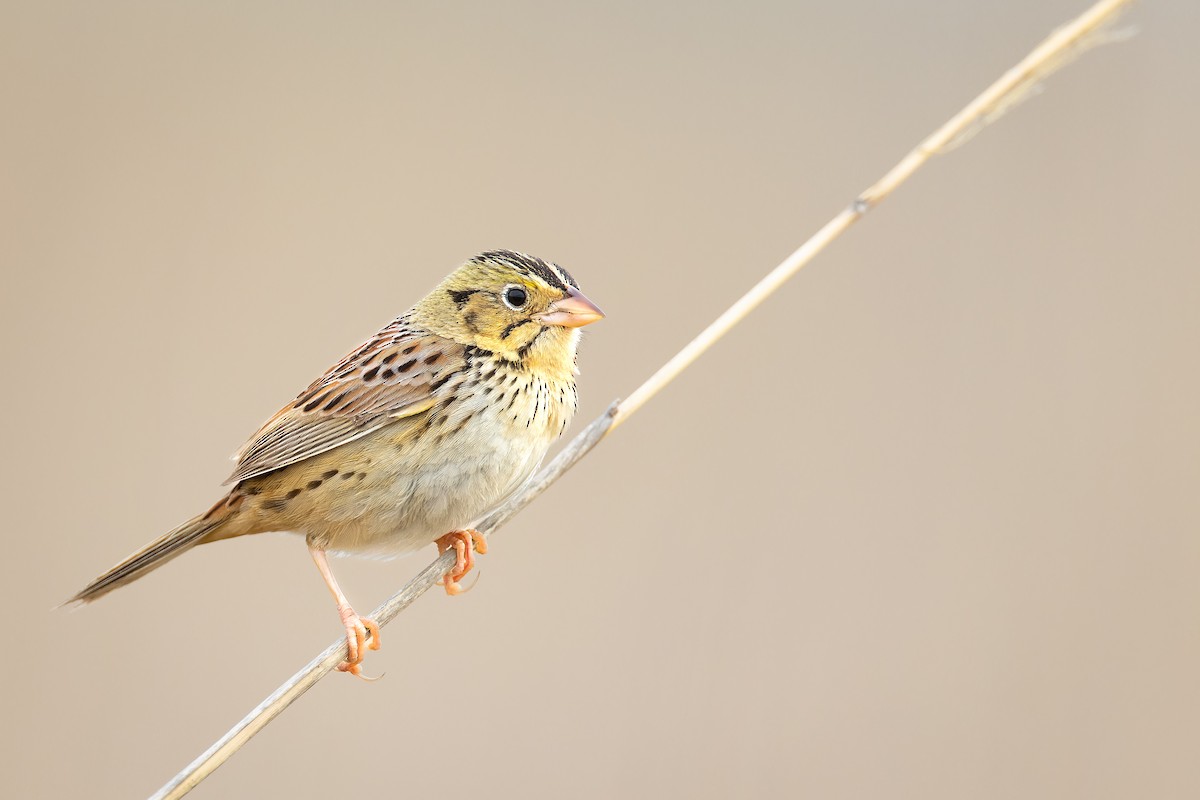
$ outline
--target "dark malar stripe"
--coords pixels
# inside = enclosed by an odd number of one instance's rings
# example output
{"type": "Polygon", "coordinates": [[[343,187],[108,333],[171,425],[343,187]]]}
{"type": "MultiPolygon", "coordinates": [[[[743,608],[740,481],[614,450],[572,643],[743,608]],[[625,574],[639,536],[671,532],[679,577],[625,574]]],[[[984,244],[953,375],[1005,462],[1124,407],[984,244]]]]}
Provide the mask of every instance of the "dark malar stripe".
{"type": "Polygon", "coordinates": [[[512,323],[505,328],[500,337],[501,341],[505,339],[516,329],[522,326],[534,322],[530,319],[526,319],[521,321],[512,323]]]}
{"type": "Polygon", "coordinates": [[[517,350],[518,358],[523,359],[527,356],[529,351],[541,335],[547,331],[547,327],[542,326],[535,336],[527,343],[517,350]]]}

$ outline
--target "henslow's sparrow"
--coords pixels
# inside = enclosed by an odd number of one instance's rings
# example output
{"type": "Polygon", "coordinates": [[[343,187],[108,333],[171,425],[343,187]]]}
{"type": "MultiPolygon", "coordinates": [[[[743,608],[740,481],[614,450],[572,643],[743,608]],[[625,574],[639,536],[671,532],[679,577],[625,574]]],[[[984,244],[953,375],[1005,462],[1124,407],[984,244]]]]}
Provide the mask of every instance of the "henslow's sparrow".
{"type": "Polygon", "coordinates": [[[535,470],[553,441],[565,430],[576,408],[575,361],[580,327],[603,318],[599,309],[580,293],[572,276],[555,264],[512,251],[492,251],[469,260],[418,303],[329,370],[269,420],[239,452],[229,494],[209,510],[154,541],[90,583],[71,600],[87,603],[141,576],[196,545],[261,532],[301,532],[335,600],[348,637],[349,657],[339,668],[359,676],[365,649],[379,649],[379,627],[354,612],[331,573],[326,552],[397,556],[436,542],[440,552],[454,547],[458,560],[443,582],[448,594],[462,591],[458,582],[474,563],[473,551],[486,552],[485,539],[466,526],[519,487],[535,470]]]}

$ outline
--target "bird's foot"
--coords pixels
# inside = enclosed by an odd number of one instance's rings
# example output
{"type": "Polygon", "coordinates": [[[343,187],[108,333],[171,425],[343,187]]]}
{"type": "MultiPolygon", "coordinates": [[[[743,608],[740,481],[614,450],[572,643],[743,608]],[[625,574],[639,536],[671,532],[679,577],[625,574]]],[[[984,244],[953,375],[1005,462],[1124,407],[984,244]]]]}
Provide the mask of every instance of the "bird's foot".
{"type": "Polygon", "coordinates": [[[366,650],[380,650],[380,631],[378,625],[369,618],[359,616],[349,605],[339,606],[339,614],[345,626],[348,650],[347,659],[339,665],[337,669],[367,680],[374,680],[362,675],[361,666],[366,650]]]}
{"type": "Polygon", "coordinates": [[[453,547],[456,553],[456,564],[439,583],[444,586],[446,593],[452,596],[468,591],[458,582],[474,567],[475,553],[487,554],[487,543],[484,535],[474,529],[464,529],[451,532],[435,540],[440,555],[453,547]]]}

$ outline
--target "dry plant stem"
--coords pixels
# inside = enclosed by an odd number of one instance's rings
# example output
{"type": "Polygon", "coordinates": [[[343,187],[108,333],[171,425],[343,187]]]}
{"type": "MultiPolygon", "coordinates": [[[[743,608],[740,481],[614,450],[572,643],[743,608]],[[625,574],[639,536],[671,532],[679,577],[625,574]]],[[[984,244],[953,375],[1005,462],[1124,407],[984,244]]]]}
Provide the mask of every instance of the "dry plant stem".
{"type": "MultiPolygon", "coordinates": [[[[182,797],[219,766],[293,702],[347,658],[347,644],[344,637],[327,648],[257,706],[226,734],[203,753],[153,796],[154,800],[182,797]]],[[[548,465],[537,473],[520,491],[473,526],[482,533],[490,535],[564,473],[597,444],[609,430],[617,407],[615,403],[569,443],[548,465]]],[[[435,585],[454,565],[456,557],[453,549],[444,552],[400,590],[368,615],[382,628],[419,597],[435,585]]]]}
{"type": "Polygon", "coordinates": [[[1111,22],[1133,0],[1102,0],[1072,22],[1057,30],[1015,66],[909,153],[881,179],[866,190],[721,315],[620,404],[613,427],[617,427],[810,261],[830,243],[889,195],[930,159],[971,132],[974,127],[992,119],[1014,99],[1019,99],[1032,82],[1045,78],[1074,50],[1086,45],[1097,31],[1111,22]]]}
{"type": "MultiPolygon", "coordinates": [[[[829,244],[912,175],[924,163],[1010,106],[1032,82],[1044,78],[1133,0],[1102,0],[1070,23],[1056,31],[1025,58],[900,161],[883,178],[859,196],[711,324],[626,399],[614,405],[576,437],[516,495],[473,526],[486,535],[491,534],[577,462],[606,435],[634,413],[727,332],[829,244]]],[[[344,636],[305,666],[153,796],[154,800],[180,798],[218,767],[281,712],[347,657],[347,648],[344,636]]],[[[381,628],[430,588],[454,565],[455,555],[452,549],[443,554],[371,614],[381,628]]]]}

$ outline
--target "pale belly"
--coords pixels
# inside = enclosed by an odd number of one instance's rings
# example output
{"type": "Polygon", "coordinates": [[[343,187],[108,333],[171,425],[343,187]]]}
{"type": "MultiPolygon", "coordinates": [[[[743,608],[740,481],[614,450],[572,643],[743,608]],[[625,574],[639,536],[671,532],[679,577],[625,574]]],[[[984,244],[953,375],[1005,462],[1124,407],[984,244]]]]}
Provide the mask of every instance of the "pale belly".
{"type": "Polygon", "coordinates": [[[382,463],[363,480],[360,490],[332,515],[325,532],[329,550],[387,557],[406,553],[426,546],[447,532],[465,528],[515,491],[534,473],[551,441],[514,440],[496,436],[481,441],[478,436],[463,441],[445,440],[437,452],[416,468],[404,458],[382,463]]]}
{"type": "Polygon", "coordinates": [[[401,555],[424,547],[446,533],[469,526],[522,485],[531,476],[566,423],[564,413],[526,415],[520,408],[501,411],[481,403],[468,405],[459,412],[471,417],[460,426],[461,418],[453,416],[431,436],[420,421],[400,421],[367,436],[280,471],[264,482],[269,484],[246,511],[257,517],[256,530],[287,530],[305,535],[309,543],[330,551],[385,558],[401,555]]]}

